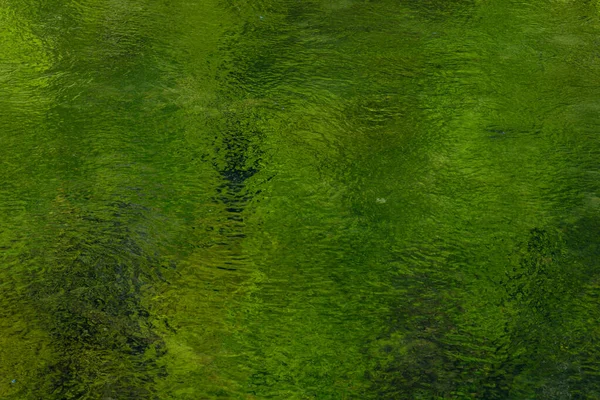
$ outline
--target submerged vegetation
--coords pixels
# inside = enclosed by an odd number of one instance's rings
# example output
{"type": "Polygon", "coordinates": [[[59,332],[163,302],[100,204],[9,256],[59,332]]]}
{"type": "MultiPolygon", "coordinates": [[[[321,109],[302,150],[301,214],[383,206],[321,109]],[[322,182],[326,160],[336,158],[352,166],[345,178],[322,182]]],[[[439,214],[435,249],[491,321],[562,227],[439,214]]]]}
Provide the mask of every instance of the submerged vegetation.
{"type": "Polygon", "coordinates": [[[600,397],[600,306],[600,200],[597,75],[600,5],[594,1],[411,1],[320,0],[300,1],[54,1],[6,0],[0,3],[0,163],[0,398],[16,399],[592,399],[600,397]]]}

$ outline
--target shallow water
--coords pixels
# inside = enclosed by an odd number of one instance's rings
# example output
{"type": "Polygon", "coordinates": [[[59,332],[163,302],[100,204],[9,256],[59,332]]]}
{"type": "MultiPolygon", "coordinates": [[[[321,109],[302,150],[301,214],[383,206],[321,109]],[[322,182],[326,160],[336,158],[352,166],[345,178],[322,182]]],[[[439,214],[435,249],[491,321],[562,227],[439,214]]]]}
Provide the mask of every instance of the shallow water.
{"type": "Polygon", "coordinates": [[[0,398],[7,399],[589,399],[600,398],[600,262],[600,103],[598,99],[600,54],[600,6],[596,1],[338,0],[77,1],[1,0],[0,7],[0,398]]]}

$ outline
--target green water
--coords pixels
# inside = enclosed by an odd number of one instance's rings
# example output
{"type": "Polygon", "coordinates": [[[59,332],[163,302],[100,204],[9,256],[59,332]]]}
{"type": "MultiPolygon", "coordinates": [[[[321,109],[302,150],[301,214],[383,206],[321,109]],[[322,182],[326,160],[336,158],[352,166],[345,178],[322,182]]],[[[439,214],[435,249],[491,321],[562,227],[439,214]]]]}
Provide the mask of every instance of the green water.
{"type": "Polygon", "coordinates": [[[231,0],[0,0],[0,399],[600,399],[600,4],[594,0],[231,0]]]}

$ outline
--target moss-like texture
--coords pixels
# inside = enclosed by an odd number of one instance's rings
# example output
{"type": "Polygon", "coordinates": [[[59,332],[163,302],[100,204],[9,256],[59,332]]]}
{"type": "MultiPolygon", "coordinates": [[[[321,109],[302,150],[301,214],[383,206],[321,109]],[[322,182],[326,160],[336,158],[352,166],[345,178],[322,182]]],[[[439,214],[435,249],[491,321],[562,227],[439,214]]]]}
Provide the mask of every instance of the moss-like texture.
{"type": "Polygon", "coordinates": [[[52,1],[6,0],[0,3],[0,262],[0,397],[15,400],[44,399],[580,399],[600,397],[598,331],[600,188],[596,57],[600,15],[594,1],[392,1],[386,0],[52,1]]]}

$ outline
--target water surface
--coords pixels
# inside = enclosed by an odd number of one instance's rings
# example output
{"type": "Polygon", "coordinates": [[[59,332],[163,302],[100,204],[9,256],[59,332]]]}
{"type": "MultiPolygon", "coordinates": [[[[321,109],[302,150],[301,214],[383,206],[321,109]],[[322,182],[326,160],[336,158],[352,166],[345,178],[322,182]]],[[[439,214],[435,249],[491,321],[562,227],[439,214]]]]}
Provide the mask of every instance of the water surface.
{"type": "Polygon", "coordinates": [[[1,0],[0,13],[0,398],[11,399],[589,399],[600,398],[600,271],[597,257],[600,251],[600,103],[598,99],[600,6],[596,1],[571,0],[413,1],[307,0],[107,1],[1,0]]]}

